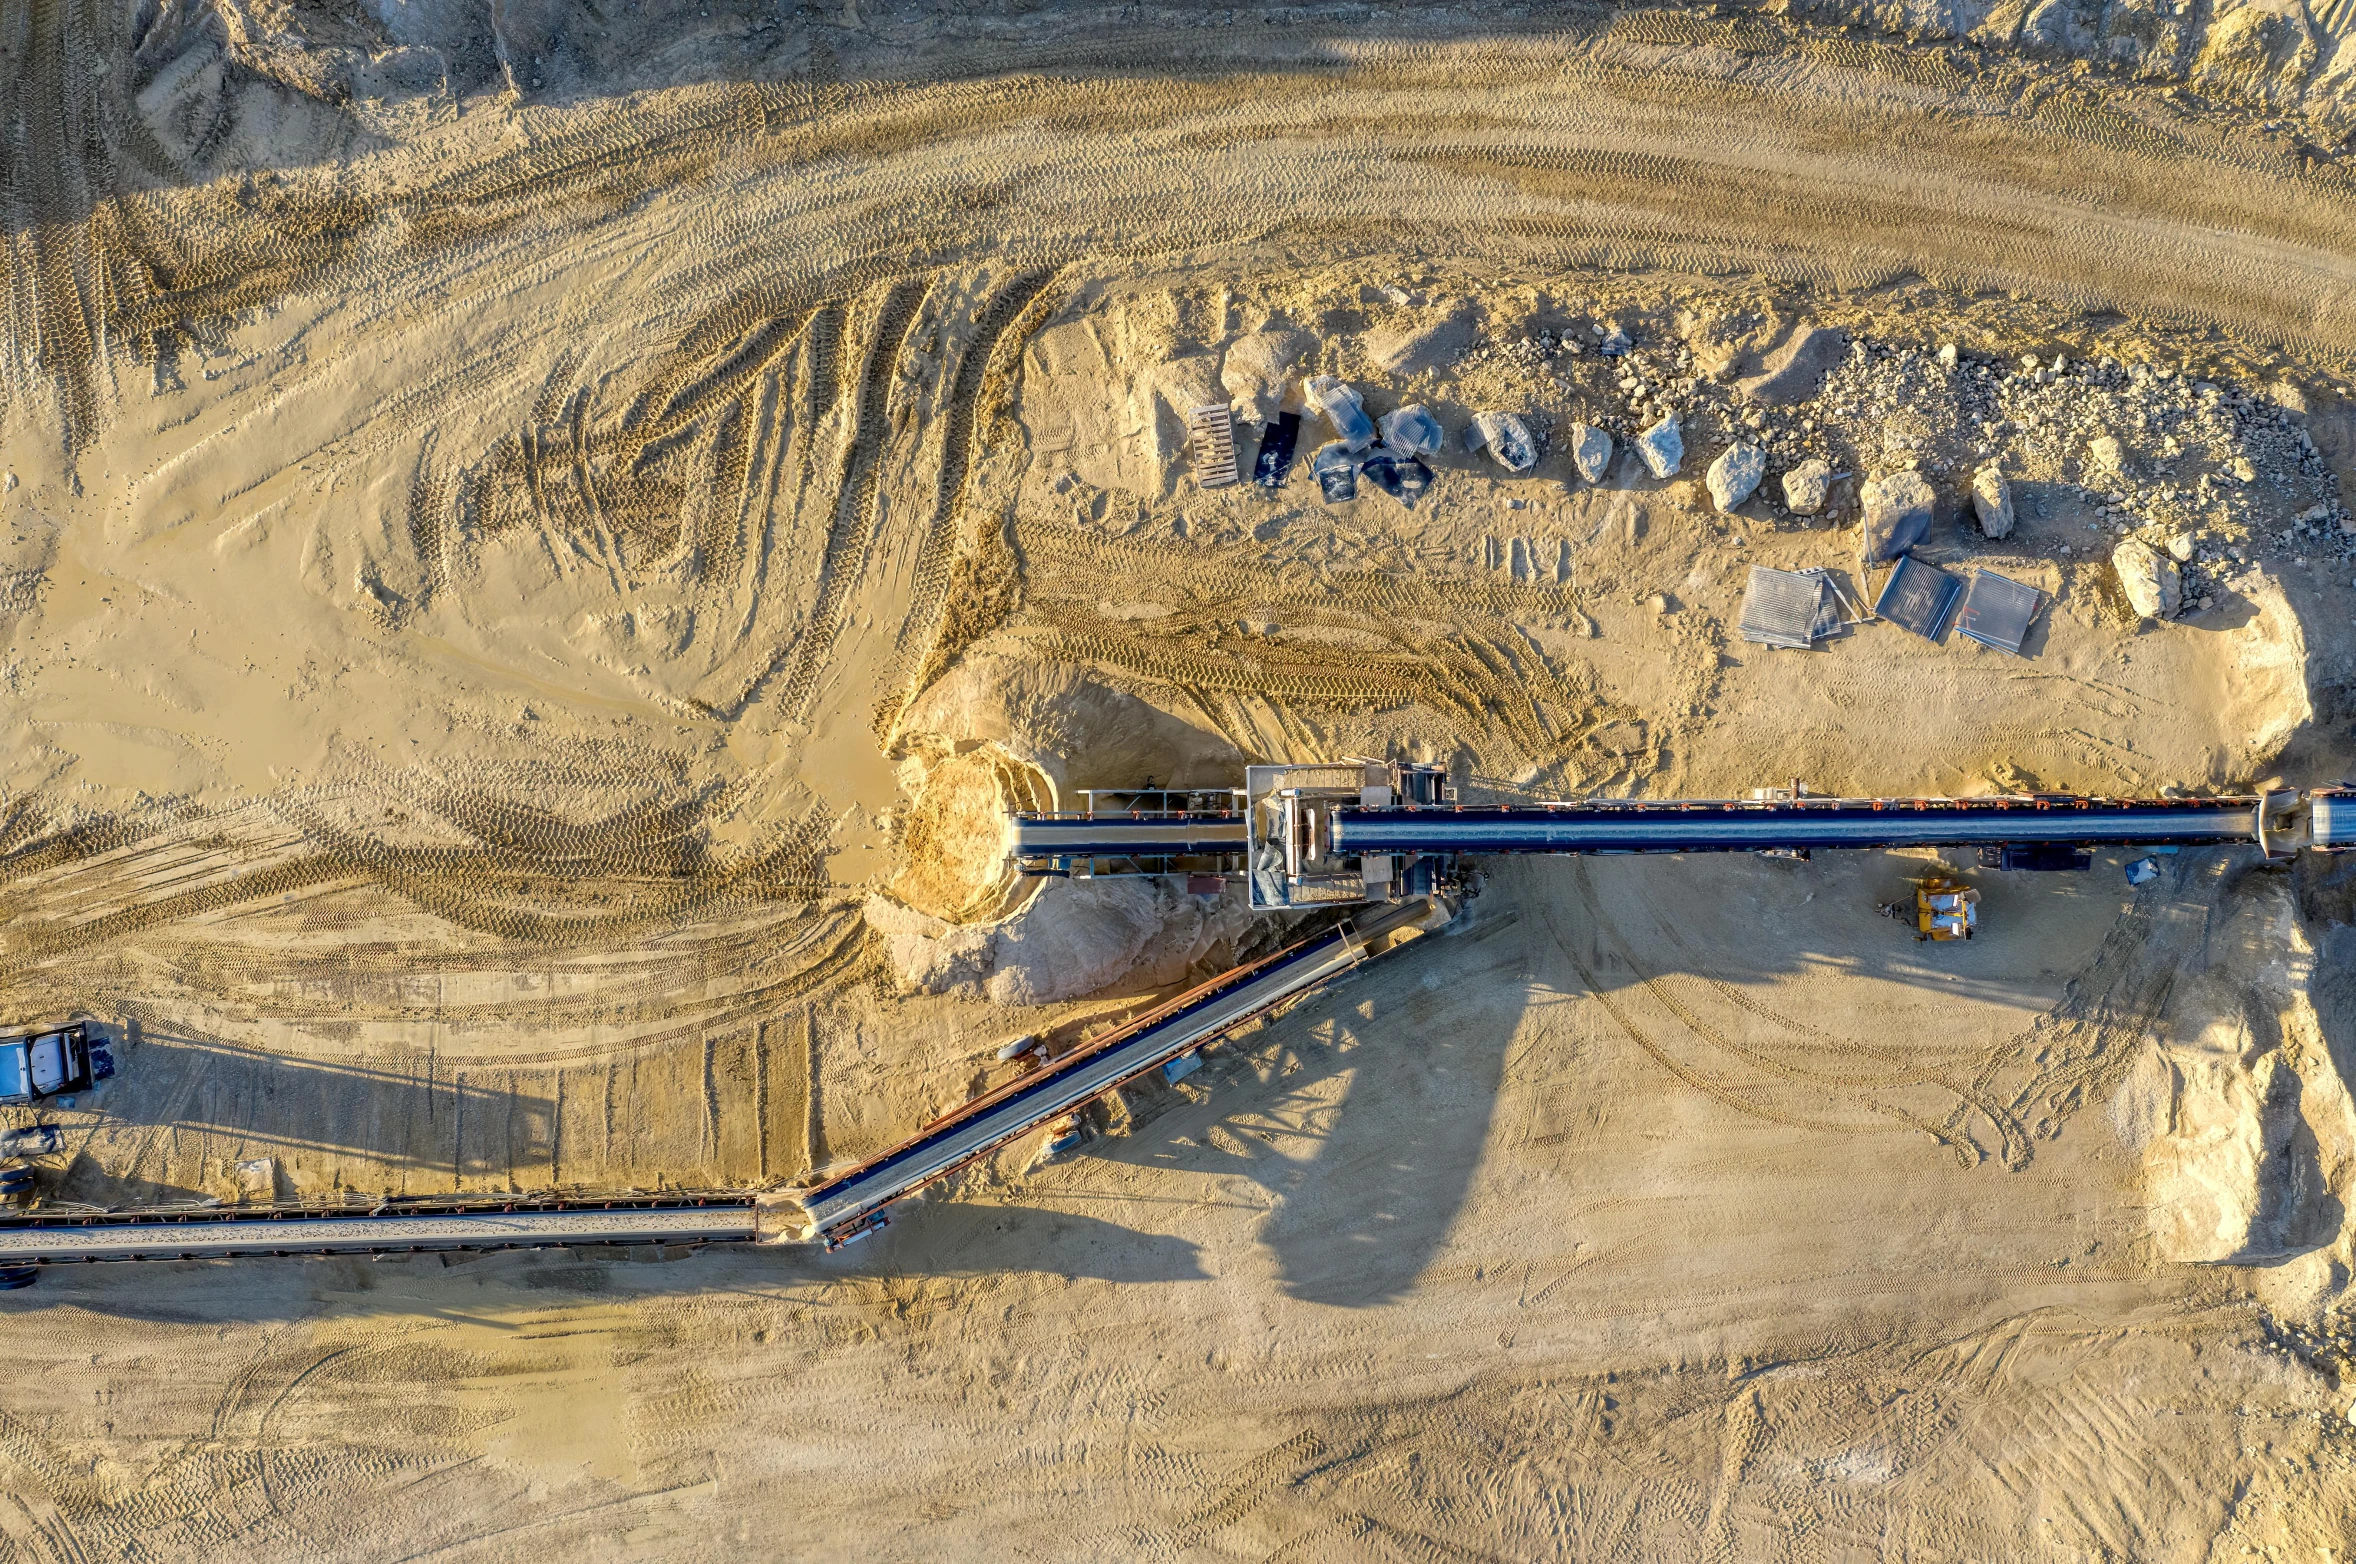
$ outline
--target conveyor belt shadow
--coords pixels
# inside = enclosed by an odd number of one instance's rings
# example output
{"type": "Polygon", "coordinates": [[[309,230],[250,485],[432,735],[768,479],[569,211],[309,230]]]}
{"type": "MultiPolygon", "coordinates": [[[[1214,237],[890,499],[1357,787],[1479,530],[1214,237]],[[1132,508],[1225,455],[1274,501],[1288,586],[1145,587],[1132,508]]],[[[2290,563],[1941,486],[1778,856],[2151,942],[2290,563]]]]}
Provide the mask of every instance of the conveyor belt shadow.
{"type": "MultiPolygon", "coordinates": [[[[518,1156],[531,1164],[552,1133],[554,1103],[518,1083],[532,1074],[478,1065],[456,1070],[420,1055],[413,1070],[275,1054],[189,1034],[138,1028],[116,1049],[119,1073],[89,1103],[103,1112],[110,1127],[217,1136],[222,1148],[251,1158],[291,1150],[339,1152],[368,1157],[389,1167],[506,1175],[518,1156]]],[[[128,1158],[128,1183],[163,1173],[159,1160],[128,1158]]],[[[117,1191],[87,1191],[81,1198],[114,1200],[117,1191]]]]}
{"type": "Polygon", "coordinates": [[[1276,1254],[1282,1286],[1296,1299],[1346,1308],[1373,1307],[1407,1295],[1444,1242],[1480,1163],[1522,1000],[1498,998],[1522,990],[1528,929],[1510,908],[1481,906],[1462,931],[1416,943],[1305,1003],[1263,1032],[1241,1039],[1188,1084],[1212,1086],[1207,1098],[1144,1103],[1152,1118],[1131,1138],[1098,1143],[1099,1154],[1131,1165],[1251,1179],[1274,1199],[1257,1237],[1276,1254]]]}

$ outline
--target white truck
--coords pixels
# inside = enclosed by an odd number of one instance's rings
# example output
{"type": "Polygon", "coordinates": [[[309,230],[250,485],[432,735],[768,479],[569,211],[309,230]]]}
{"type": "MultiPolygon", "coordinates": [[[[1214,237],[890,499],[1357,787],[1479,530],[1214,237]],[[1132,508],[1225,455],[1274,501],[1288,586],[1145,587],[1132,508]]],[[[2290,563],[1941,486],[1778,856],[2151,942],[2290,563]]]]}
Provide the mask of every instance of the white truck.
{"type": "Polygon", "coordinates": [[[77,1023],[0,1038],[0,1106],[25,1106],[90,1087],[114,1075],[114,1064],[107,1048],[91,1039],[86,1023],[77,1023]]]}

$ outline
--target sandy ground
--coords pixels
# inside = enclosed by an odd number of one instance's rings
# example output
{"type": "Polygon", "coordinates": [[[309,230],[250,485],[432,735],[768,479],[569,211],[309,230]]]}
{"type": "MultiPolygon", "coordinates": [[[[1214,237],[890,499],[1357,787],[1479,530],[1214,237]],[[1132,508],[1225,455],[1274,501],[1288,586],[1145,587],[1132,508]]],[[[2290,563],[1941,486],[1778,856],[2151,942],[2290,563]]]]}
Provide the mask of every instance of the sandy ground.
{"type": "MultiPolygon", "coordinates": [[[[2208,96],[1998,46],[1907,41],[1751,11],[1233,11],[235,6],[21,5],[0,22],[7,347],[0,369],[0,946],[10,1015],[84,1010],[127,1026],[118,1079],[63,1110],[43,1198],[111,1205],[240,1195],[238,1164],[268,1157],[276,1194],[786,1184],[885,1144],[991,1081],[1007,1037],[1099,1022],[1280,937],[1226,904],[1119,886],[1009,897],[989,835],[998,808],[1125,782],[1232,784],[1245,760],[1387,753],[1447,763],[1469,797],[1726,794],[1782,783],[1856,792],[2302,787],[2355,772],[2351,191],[2327,114],[2284,131],[2270,81],[2326,98],[2313,43],[2208,96]],[[2050,594],[2023,658],[1868,623],[1807,654],[1735,636],[1749,566],[1860,566],[1854,477],[1817,518],[1776,506],[1782,472],[1811,455],[1854,474],[1918,466],[1940,497],[1926,556],[2050,594]],[[1255,427],[1318,369],[1394,406],[1521,411],[1547,443],[1526,475],[1450,449],[1422,504],[1191,485],[1176,419],[1206,395],[1255,427]],[[2107,564],[2122,535],[2188,539],[2186,614],[2139,622],[2107,564]],[[1768,453],[1761,497],[1720,514],[1700,475],[1737,438],[1768,453]],[[1625,455],[1626,437],[1673,408],[1690,454],[1666,481],[1625,455]],[[1969,524],[1969,473],[2005,470],[2021,523],[2000,541],[1969,524]],[[1755,378],[1811,325],[1833,373],[1789,395],[1755,378]],[[1571,466],[1574,421],[1621,439],[1601,483],[1571,466]]],[[[1039,1168],[1020,1147],[855,1249],[90,1269],[9,1296],[0,1336],[0,1558],[1005,1557],[2318,1558],[2356,1548],[2349,1326],[2356,1051],[2348,876],[2219,853],[2167,858],[2161,877],[1985,875],[1982,937],[1934,948],[1874,912],[1927,866],[1907,857],[1495,864],[1460,926],[1222,1048],[1198,1076],[1098,1107],[1084,1154],[1039,1168]]]]}

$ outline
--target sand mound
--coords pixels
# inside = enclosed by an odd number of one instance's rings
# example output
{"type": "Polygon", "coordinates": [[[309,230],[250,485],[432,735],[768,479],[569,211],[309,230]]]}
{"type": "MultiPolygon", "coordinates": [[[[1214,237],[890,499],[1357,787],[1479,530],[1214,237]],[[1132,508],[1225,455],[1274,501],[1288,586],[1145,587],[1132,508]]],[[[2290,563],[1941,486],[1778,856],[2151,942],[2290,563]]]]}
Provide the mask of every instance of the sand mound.
{"type": "Polygon", "coordinates": [[[2180,983],[2161,1035],[2139,1059],[2112,1100],[2112,1116],[2126,1142],[2141,1151],[2148,1226],[2159,1257],[2178,1262],[2266,1266],[2270,1291],[2282,1306],[2311,1311],[2344,1284],[2350,1239],[2346,1205],[2356,1178],[2356,1109],[2319,1020],[2309,981],[2316,963],[2284,878],[2252,873],[2220,907],[2222,927],[2204,944],[2211,963],[2180,983]]]}
{"type": "Polygon", "coordinates": [[[983,747],[952,758],[930,769],[908,814],[901,845],[901,869],[891,884],[891,894],[912,907],[951,923],[966,923],[985,916],[1001,903],[1008,888],[1007,821],[1014,810],[1036,807],[1038,801],[1029,768],[994,747],[983,747]]]}
{"type": "Polygon", "coordinates": [[[1226,785],[1240,775],[1243,759],[1227,740],[1172,710],[1113,686],[1086,668],[1043,661],[1016,638],[1000,637],[980,644],[911,707],[905,726],[926,737],[914,742],[987,743],[1044,773],[1066,797],[1076,788],[1140,785],[1149,777],[1167,785],[1226,785]]]}
{"type": "Polygon", "coordinates": [[[904,992],[980,996],[1003,1006],[1044,1004],[1095,992],[1125,978],[1141,989],[1175,980],[1222,939],[1232,937],[1245,920],[1239,899],[1190,896],[1166,878],[1124,877],[1079,881],[1051,880],[1019,910],[999,924],[962,927],[878,896],[866,902],[866,921],[887,940],[893,969],[904,992]]]}

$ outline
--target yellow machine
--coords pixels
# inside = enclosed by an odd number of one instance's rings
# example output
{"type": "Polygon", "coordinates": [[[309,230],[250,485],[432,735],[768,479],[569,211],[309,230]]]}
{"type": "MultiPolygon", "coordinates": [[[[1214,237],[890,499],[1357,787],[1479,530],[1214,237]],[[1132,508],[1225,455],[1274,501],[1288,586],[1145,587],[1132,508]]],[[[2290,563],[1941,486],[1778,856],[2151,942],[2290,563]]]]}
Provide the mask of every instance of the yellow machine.
{"type": "Polygon", "coordinates": [[[1915,896],[1917,939],[1939,941],[1972,939],[1976,924],[1980,891],[1947,874],[1931,874],[1918,883],[1915,896]]]}

